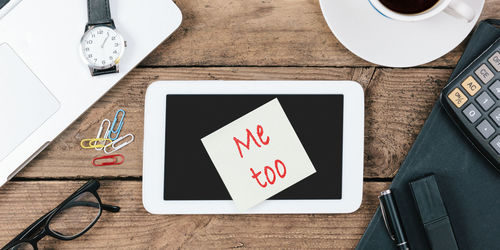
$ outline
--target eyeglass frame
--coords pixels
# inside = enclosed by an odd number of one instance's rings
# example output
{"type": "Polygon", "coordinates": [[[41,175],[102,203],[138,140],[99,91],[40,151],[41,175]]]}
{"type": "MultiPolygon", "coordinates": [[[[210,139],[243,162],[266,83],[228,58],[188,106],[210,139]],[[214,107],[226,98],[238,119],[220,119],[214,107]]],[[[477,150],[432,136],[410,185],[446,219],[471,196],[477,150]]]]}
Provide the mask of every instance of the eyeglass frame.
{"type": "MultiPolygon", "coordinates": [[[[43,238],[48,235],[54,238],[67,241],[75,239],[83,235],[94,226],[102,214],[103,209],[104,210],[115,213],[120,211],[120,207],[111,205],[103,204],[97,192],[100,186],[99,181],[92,179],[81,187],[56,207],[30,225],[2,248],[1,250],[9,250],[14,247],[23,243],[30,244],[34,250],[38,249],[37,243],[43,238]],[[99,212],[95,219],[83,230],[79,233],[71,236],[66,236],[57,233],[50,229],[49,225],[54,216],[63,210],[66,209],[72,200],[87,192],[90,193],[97,199],[99,207],[99,212]],[[30,237],[29,236],[36,231],[42,228],[38,233],[30,237]]],[[[90,203],[97,204],[92,202],[90,203]]]]}

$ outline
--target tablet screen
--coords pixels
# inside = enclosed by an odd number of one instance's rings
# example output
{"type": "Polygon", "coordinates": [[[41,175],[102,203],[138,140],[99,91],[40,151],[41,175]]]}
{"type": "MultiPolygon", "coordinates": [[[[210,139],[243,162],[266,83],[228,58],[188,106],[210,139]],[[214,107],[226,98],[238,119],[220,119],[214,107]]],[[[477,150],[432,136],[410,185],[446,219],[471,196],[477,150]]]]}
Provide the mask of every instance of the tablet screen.
{"type": "Polygon", "coordinates": [[[341,199],[342,187],[343,95],[167,95],[166,104],[164,194],[164,200],[232,200],[201,141],[204,137],[275,98],[278,99],[314,166],[317,172],[272,197],[271,199],[341,199]]]}

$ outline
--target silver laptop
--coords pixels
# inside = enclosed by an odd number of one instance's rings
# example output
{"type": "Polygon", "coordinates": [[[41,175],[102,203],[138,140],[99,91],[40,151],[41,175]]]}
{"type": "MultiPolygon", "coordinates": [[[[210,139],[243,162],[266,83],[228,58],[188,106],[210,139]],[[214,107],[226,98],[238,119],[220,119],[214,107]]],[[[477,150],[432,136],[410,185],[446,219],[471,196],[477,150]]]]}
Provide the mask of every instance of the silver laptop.
{"type": "Polygon", "coordinates": [[[10,179],[41,151],[59,134],[141,61],[148,54],[178,28],[182,20],[181,12],[171,0],[110,0],[111,14],[117,29],[127,42],[127,48],[121,60],[119,73],[108,74],[92,77],[87,66],[80,57],[79,44],[87,23],[87,0],[0,0],[0,138],[0,186],[10,179]]]}

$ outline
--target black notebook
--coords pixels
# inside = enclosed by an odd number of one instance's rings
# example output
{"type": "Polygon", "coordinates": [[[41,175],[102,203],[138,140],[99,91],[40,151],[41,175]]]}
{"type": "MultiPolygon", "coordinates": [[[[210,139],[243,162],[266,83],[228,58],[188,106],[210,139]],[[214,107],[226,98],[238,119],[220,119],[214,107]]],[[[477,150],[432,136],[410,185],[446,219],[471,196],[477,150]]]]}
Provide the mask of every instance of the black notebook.
{"type": "MultiPolygon", "coordinates": [[[[423,226],[418,215],[409,186],[409,182],[431,174],[435,175],[444,202],[460,249],[500,249],[500,174],[471,144],[448,116],[438,100],[390,187],[395,197],[400,215],[411,249],[430,249],[423,226]]],[[[482,52],[490,46],[500,35],[499,20],[486,20],[481,22],[471,37],[465,50],[450,78],[451,79],[459,73],[482,52]]],[[[379,207],[359,243],[356,249],[397,249],[389,237],[379,207]]]]}

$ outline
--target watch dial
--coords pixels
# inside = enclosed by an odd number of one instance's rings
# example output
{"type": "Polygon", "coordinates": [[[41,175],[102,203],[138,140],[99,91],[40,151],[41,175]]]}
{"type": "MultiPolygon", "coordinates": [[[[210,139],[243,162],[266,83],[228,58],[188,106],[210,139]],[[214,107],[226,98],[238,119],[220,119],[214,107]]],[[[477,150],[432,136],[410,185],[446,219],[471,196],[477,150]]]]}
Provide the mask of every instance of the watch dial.
{"type": "Polygon", "coordinates": [[[99,26],[87,31],[82,38],[81,43],[82,56],[92,68],[103,69],[112,67],[118,63],[124,49],[124,42],[121,36],[113,29],[103,26],[99,26]]]}

